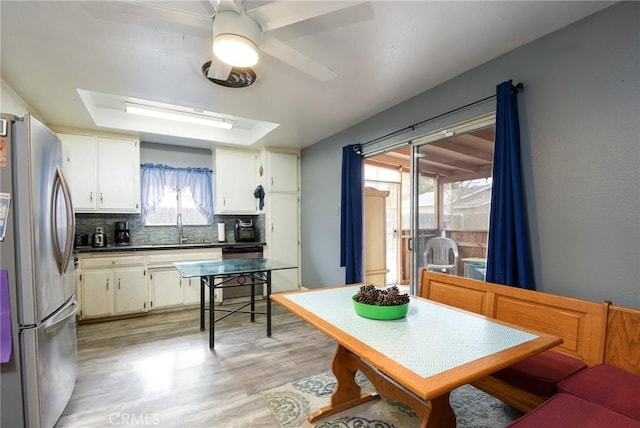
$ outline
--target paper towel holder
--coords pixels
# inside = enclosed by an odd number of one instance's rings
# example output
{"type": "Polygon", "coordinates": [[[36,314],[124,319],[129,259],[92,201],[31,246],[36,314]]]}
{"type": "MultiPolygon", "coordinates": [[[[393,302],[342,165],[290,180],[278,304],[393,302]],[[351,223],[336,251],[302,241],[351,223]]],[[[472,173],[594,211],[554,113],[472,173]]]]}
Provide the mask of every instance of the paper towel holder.
{"type": "Polygon", "coordinates": [[[218,234],[218,242],[226,242],[225,223],[219,223],[217,224],[218,234]]]}

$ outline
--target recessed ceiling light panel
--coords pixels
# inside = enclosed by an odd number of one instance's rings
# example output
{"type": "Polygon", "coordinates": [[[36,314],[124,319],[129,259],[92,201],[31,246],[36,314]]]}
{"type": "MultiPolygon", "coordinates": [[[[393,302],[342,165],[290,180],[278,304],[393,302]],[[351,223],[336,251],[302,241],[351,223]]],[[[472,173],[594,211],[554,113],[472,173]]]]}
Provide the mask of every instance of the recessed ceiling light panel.
{"type": "Polygon", "coordinates": [[[130,114],[134,114],[142,116],[187,123],[214,127],[224,129],[231,129],[234,125],[229,121],[204,114],[194,114],[178,111],[167,110],[148,106],[125,103],[125,111],[130,114]]]}
{"type": "MultiPolygon", "coordinates": [[[[171,140],[164,137],[175,137],[196,141],[196,146],[203,142],[214,144],[224,144],[249,146],[255,143],[278,127],[278,123],[264,121],[237,116],[215,111],[164,103],[152,100],[92,91],[78,88],[78,93],[96,126],[102,128],[137,133],[147,141],[171,144],[171,140]],[[207,124],[200,124],[202,119],[207,119],[207,124]],[[139,114],[132,114],[136,109],[139,114]],[[220,126],[227,128],[232,129],[221,129],[220,126]]],[[[182,145],[189,145],[184,141],[182,145]]]]}

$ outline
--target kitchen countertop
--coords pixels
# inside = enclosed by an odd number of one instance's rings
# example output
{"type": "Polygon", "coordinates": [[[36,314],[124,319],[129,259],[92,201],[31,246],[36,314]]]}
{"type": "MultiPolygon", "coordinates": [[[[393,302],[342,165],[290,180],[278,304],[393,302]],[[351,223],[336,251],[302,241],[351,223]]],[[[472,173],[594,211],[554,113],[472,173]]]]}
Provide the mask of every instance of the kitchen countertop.
{"type": "Polygon", "coordinates": [[[132,251],[167,250],[193,249],[204,248],[239,248],[261,246],[266,246],[265,242],[207,242],[203,243],[163,244],[150,244],[138,245],[134,244],[130,245],[109,245],[105,247],[100,247],[82,246],[75,248],[74,252],[81,253],[125,252],[132,251]]]}

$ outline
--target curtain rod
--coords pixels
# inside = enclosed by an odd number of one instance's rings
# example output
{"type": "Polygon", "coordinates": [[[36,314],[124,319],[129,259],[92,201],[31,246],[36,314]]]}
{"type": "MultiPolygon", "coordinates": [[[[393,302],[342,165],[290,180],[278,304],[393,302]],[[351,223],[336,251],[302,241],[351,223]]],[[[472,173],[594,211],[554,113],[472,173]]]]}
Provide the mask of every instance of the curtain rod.
{"type": "MultiPolygon", "coordinates": [[[[144,164],[140,164],[141,169],[143,166],[144,168],[144,164]]],[[[214,172],[210,169],[207,170],[212,173],[214,172]]],[[[198,168],[201,169],[205,169],[203,168],[198,168]]],[[[176,167],[171,167],[174,168],[176,167]]],[[[196,168],[198,167],[193,167],[196,168]]]]}
{"type": "Polygon", "coordinates": [[[486,101],[496,97],[496,95],[492,95],[465,105],[440,114],[434,116],[411,125],[405,127],[382,136],[363,143],[359,146],[364,146],[379,142],[395,135],[402,133],[406,131],[413,130],[417,127],[431,121],[447,115],[472,106],[486,101]]]}
{"type": "MultiPolygon", "coordinates": [[[[405,127],[382,136],[360,144],[355,146],[360,146],[360,151],[362,151],[362,147],[368,145],[375,143],[409,130],[414,130],[415,128],[428,122],[475,105],[497,97],[495,94],[481,99],[451,110],[421,121],[409,126],[405,127]]],[[[516,94],[524,89],[524,85],[520,82],[515,85],[512,85],[512,93],[516,94]]]]}

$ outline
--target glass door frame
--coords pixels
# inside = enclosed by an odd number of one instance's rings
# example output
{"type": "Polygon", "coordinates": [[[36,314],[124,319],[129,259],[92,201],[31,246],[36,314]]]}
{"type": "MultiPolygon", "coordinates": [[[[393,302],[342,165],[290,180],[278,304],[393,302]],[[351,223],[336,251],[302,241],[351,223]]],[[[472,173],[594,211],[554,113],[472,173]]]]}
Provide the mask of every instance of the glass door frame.
{"type": "MultiPolygon", "coordinates": [[[[410,245],[409,249],[410,253],[410,270],[411,274],[410,289],[410,294],[415,295],[419,294],[420,277],[421,269],[419,257],[420,257],[419,251],[415,251],[419,247],[418,231],[419,233],[418,192],[419,171],[416,167],[420,156],[420,147],[443,140],[447,139],[453,136],[472,132],[495,124],[495,111],[467,120],[454,124],[450,126],[429,132],[422,136],[414,139],[409,142],[411,148],[410,171],[411,175],[410,190],[410,245]]],[[[436,212],[436,220],[438,216],[436,212]]]]}

